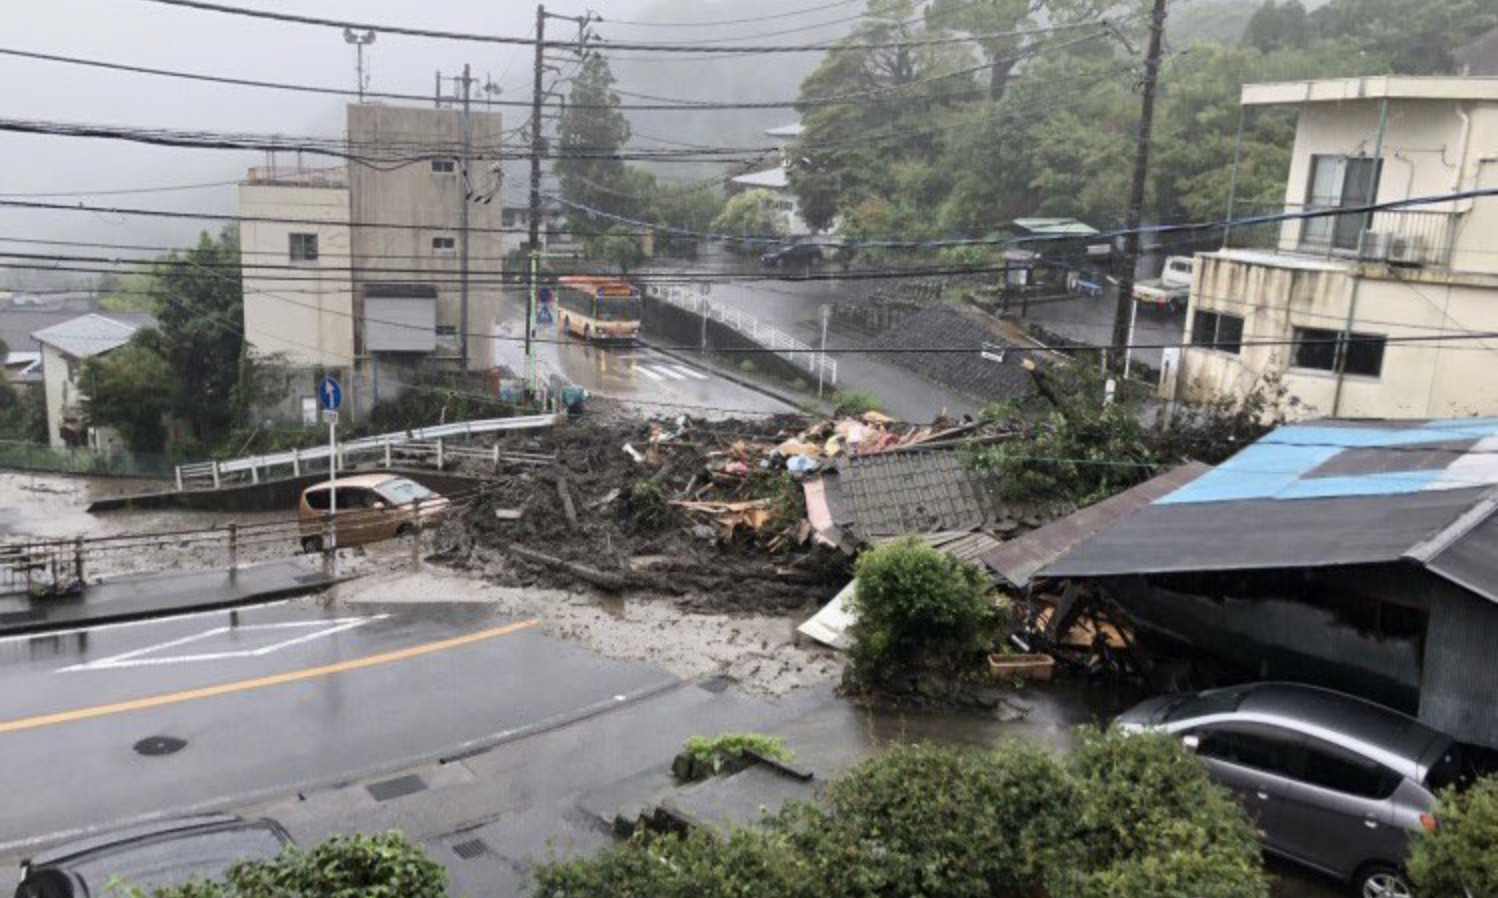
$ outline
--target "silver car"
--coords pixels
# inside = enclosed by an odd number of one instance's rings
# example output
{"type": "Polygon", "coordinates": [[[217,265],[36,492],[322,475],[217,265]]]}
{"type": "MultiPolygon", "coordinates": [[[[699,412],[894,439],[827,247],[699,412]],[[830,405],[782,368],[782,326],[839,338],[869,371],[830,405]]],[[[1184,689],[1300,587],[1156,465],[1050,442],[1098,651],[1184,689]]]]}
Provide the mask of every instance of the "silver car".
{"type": "Polygon", "coordinates": [[[1413,892],[1403,871],[1412,832],[1434,827],[1435,793],[1462,778],[1467,772],[1456,740],[1403,714],[1348,695],[1304,685],[1263,683],[1191,694],[1168,695],[1150,699],[1119,716],[1114,725],[1124,730],[1162,730],[1177,736],[1202,759],[1211,777],[1236,795],[1254,821],[1265,850],[1353,883],[1363,898],[1411,898],[1413,892]]]}

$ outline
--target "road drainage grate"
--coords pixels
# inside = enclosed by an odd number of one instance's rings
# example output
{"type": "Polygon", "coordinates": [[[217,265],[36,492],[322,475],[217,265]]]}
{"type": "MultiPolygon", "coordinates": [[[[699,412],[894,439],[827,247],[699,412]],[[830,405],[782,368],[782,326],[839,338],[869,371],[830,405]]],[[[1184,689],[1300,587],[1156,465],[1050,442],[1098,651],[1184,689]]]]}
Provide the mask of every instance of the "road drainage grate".
{"type": "Polygon", "coordinates": [[[481,839],[476,838],[456,843],[451,846],[455,854],[460,858],[466,860],[471,860],[490,853],[489,846],[481,839]]]}
{"type": "Polygon", "coordinates": [[[729,676],[713,676],[702,681],[698,684],[700,688],[711,693],[718,694],[724,693],[736,682],[734,678],[729,676]]]}
{"type": "Polygon", "coordinates": [[[153,757],[174,754],[187,746],[187,741],[179,738],[166,736],[152,736],[141,740],[134,744],[133,748],[136,753],[144,756],[153,757]]]}
{"type": "Polygon", "coordinates": [[[366,787],[370,795],[377,801],[382,802],[409,795],[425,790],[427,786],[418,775],[407,775],[371,784],[366,787]]]}

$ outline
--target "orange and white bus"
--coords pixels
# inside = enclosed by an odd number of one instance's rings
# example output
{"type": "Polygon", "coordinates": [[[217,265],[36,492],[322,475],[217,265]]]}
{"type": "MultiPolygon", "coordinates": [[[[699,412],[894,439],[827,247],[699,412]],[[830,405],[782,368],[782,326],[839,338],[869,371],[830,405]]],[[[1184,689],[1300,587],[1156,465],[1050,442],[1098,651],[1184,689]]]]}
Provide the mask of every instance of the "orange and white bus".
{"type": "Polygon", "coordinates": [[[563,276],[557,280],[556,295],[562,332],[579,336],[589,341],[606,342],[631,342],[637,339],[640,326],[641,304],[639,290],[622,279],[588,276],[563,276]]]}

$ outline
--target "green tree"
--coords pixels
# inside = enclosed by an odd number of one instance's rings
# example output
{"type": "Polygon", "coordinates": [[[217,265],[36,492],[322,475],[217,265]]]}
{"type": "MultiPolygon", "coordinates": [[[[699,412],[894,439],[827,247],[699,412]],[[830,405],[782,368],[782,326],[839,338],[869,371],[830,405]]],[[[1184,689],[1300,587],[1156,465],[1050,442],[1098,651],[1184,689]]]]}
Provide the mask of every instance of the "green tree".
{"type": "Polygon", "coordinates": [[[877,684],[905,671],[933,669],[947,673],[971,669],[982,653],[985,624],[994,617],[994,605],[988,594],[992,582],[974,565],[938,551],[913,537],[865,552],[857,561],[855,598],[856,622],[852,629],[849,674],[854,681],[877,684]]]}
{"type": "Polygon", "coordinates": [[[119,312],[145,313],[154,315],[159,312],[159,299],[151,293],[156,276],[151,262],[121,275],[110,274],[103,277],[98,287],[100,295],[99,305],[102,309],[119,312]]]}
{"type": "Polygon", "coordinates": [[[598,53],[587,55],[573,79],[567,105],[559,119],[555,169],[570,221],[582,225],[589,235],[600,234],[616,221],[609,216],[636,217],[642,205],[630,188],[643,186],[638,183],[631,184],[626,164],[615,156],[630,137],[630,126],[619,106],[619,97],[612,89],[614,79],[607,60],[598,53]]]}
{"type": "Polygon", "coordinates": [[[777,237],[783,234],[782,224],[774,206],[774,196],[769,191],[756,189],[743,192],[730,198],[712,222],[713,232],[729,235],[742,239],[777,237]]]}
{"type": "Polygon", "coordinates": [[[210,444],[227,434],[237,422],[235,400],[243,351],[243,303],[237,230],[226,228],[216,239],[203,233],[197,246],[185,252],[171,254],[155,266],[156,275],[149,289],[158,306],[159,352],[170,366],[176,380],[171,391],[172,412],[188,424],[195,439],[210,444]]]}
{"type": "Polygon", "coordinates": [[[622,273],[626,274],[644,259],[643,251],[630,225],[616,224],[608,229],[602,242],[602,256],[612,265],[616,265],[622,273]]]}
{"type": "Polygon", "coordinates": [[[1448,790],[1442,793],[1435,815],[1436,823],[1434,830],[1421,833],[1414,842],[1409,863],[1409,871],[1417,894],[1443,898],[1461,898],[1465,895],[1488,896],[1498,894],[1498,776],[1481,778],[1467,791],[1448,790]]]}
{"type": "Polygon", "coordinates": [[[1309,39],[1307,11],[1299,0],[1285,0],[1284,4],[1273,0],[1268,0],[1258,8],[1248,22],[1242,41],[1264,53],[1285,49],[1299,49],[1304,47],[1309,39]]]}
{"type": "Polygon", "coordinates": [[[115,428],[130,449],[143,452],[159,452],[164,448],[166,433],[164,420],[173,407],[172,398],[175,393],[175,374],[158,349],[160,335],[152,329],[138,331],[126,345],[108,353],[91,357],[83,363],[79,382],[83,395],[82,410],[89,426],[115,428]]]}

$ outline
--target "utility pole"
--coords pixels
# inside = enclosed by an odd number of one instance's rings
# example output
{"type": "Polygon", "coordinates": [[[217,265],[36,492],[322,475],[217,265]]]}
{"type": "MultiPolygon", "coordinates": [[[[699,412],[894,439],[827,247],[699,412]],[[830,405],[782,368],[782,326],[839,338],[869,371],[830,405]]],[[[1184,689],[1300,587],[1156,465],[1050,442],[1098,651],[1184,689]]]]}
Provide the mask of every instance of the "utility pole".
{"type": "Polygon", "coordinates": [[[469,311],[469,233],[470,227],[469,196],[471,184],[469,174],[472,158],[472,131],[470,113],[470,98],[472,81],[469,64],[465,63],[462,76],[462,123],[463,151],[461,169],[461,179],[458,190],[461,207],[459,245],[460,261],[460,315],[459,338],[461,349],[461,369],[465,376],[469,369],[470,316],[469,311]]]}
{"type": "Polygon", "coordinates": [[[1118,293],[1111,341],[1115,350],[1111,356],[1116,367],[1122,365],[1128,354],[1131,315],[1134,302],[1134,284],[1139,252],[1139,229],[1141,225],[1147,181],[1155,102],[1168,0],[1154,0],[1142,87],[1142,104],[1131,189],[1126,216],[1123,257],[1118,277],[1118,293]]]}
{"type": "Polygon", "coordinates": [[[525,323],[525,348],[527,389],[533,393],[535,389],[534,376],[535,369],[533,336],[535,311],[538,300],[540,256],[541,178],[541,159],[544,141],[543,134],[542,103],[543,99],[544,35],[546,16],[544,5],[538,5],[536,15],[533,96],[532,100],[528,239],[530,256],[525,323]]]}

